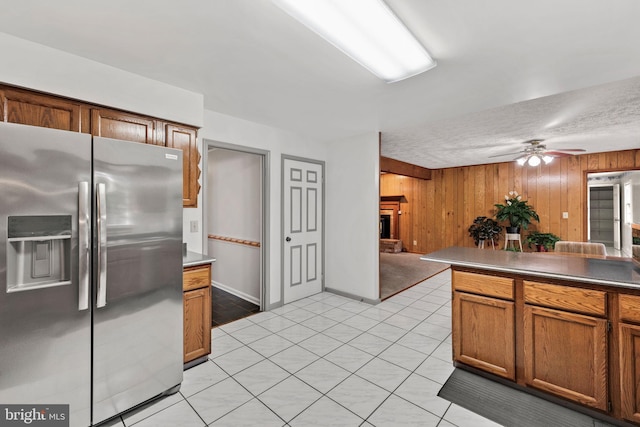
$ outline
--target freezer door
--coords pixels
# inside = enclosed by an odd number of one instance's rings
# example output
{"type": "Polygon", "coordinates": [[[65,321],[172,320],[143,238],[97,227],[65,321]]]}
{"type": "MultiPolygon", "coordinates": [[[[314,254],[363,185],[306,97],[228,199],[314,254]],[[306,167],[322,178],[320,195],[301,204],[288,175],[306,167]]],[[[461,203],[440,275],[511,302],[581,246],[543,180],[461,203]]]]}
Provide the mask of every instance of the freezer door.
{"type": "Polygon", "coordinates": [[[15,124],[0,123],[0,403],[27,405],[70,404],[70,425],[86,427],[90,422],[90,348],[91,331],[88,284],[90,188],[91,174],[91,136],[83,134],[15,124]],[[81,243],[83,265],[79,264],[79,224],[82,230],[81,243]]]}
{"type": "Polygon", "coordinates": [[[180,384],[182,380],[182,312],[182,153],[178,150],[155,146],[94,137],[94,182],[96,206],[95,212],[94,295],[93,398],[94,402],[93,423],[98,423],[162,393],[180,384]]]}

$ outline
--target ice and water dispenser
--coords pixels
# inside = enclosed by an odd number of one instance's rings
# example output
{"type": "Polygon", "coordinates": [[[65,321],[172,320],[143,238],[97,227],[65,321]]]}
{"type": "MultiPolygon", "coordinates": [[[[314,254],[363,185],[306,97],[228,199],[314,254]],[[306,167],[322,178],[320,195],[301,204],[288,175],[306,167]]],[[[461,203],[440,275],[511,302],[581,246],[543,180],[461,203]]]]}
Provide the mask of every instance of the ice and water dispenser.
{"type": "Polygon", "coordinates": [[[8,234],[7,245],[7,293],[71,284],[70,266],[71,254],[71,229],[72,219],[70,215],[61,215],[59,216],[9,216],[7,230],[8,234]]]}

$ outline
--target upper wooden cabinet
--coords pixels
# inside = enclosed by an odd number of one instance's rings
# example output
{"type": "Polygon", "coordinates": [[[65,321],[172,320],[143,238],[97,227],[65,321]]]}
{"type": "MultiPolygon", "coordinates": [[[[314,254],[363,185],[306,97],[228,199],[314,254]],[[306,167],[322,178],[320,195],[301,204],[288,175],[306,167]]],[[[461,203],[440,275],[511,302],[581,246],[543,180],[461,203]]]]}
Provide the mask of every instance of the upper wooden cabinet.
{"type": "Polygon", "coordinates": [[[5,86],[0,86],[0,114],[4,122],[43,127],[78,132],[89,133],[90,127],[89,107],[78,102],[5,86]]]}
{"type": "Polygon", "coordinates": [[[189,126],[167,122],[152,117],[106,108],[56,96],[0,85],[0,119],[5,122],[80,132],[108,138],[172,147],[183,150],[183,207],[197,207],[197,199],[200,188],[199,182],[200,170],[199,166],[200,156],[197,145],[197,129],[189,126]]]}
{"type": "Polygon", "coordinates": [[[200,175],[199,160],[200,162],[200,155],[198,151],[196,140],[196,131],[194,128],[169,124],[165,124],[165,135],[166,146],[183,150],[183,207],[197,207],[197,198],[200,188],[198,180],[200,175]]]}
{"type": "MultiPolygon", "coordinates": [[[[150,144],[156,144],[155,120],[146,117],[114,110],[106,109],[91,109],[91,133],[96,136],[150,144]]],[[[160,145],[163,145],[161,141],[160,145]]]]}

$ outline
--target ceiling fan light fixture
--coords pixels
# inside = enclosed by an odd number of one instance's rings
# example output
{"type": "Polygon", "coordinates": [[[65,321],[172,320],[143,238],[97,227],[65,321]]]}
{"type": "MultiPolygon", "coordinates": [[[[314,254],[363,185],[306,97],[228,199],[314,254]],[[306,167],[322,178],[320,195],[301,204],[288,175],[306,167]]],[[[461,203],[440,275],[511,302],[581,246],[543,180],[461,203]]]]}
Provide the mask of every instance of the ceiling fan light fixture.
{"type": "Polygon", "coordinates": [[[541,161],[540,157],[537,155],[532,155],[528,158],[528,162],[529,166],[535,167],[539,165],[540,165],[541,161]]]}
{"type": "Polygon", "coordinates": [[[553,157],[548,155],[544,155],[542,159],[546,165],[552,162],[554,158],[553,157]]]}
{"type": "Polygon", "coordinates": [[[527,157],[521,157],[517,159],[516,158],[516,163],[517,161],[518,165],[522,166],[526,163],[527,159],[527,157]]]}
{"type": "Polygon", "coordinates": [[[396,82],[424,72],[436,66],[436,62],[421,44],[382,0],[327,0],[319,1],[297,0],[271,0],[281,9],[332,44],[381,79],[388,83],[396,82]]]}

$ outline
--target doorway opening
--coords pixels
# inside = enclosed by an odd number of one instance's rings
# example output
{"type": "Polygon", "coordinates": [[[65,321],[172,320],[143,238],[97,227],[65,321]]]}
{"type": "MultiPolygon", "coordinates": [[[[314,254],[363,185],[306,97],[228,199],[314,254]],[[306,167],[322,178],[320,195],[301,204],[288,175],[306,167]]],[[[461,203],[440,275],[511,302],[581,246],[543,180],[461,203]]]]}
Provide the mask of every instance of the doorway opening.
{"type": "Polygon", "coordinates": [[[640,193],[640,171],[634,170],[593,173],[587,173],[587,239],[592,242],[605,243],[608,255],[632,257],[632,230],[640,220],[639,196],[634,199],[634,193],[640,193]]]}
{"type": "Polygon", "coordinates": [[[268,294],[266,287],[267,254],[264,249],[268,242],[267,225],[268,152],[214,141],[204,140],[205,149],[203,189],[204,233],[205,249],[208,255],[216,259],[212,269],[212,327],[217,326],[249,316],[268,307],[268,294]]]}

